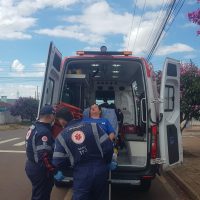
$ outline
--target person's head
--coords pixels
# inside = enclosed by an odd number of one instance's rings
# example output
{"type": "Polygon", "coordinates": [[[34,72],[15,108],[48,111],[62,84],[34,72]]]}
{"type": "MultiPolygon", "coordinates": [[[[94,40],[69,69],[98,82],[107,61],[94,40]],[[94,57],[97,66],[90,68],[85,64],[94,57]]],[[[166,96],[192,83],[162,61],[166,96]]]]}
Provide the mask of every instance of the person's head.
{"type": "Polygon", "coordinates": [[[73,116],[71,112],[66,108],[63,108],[59,109],[56,113],[56,119],[59,121],[60,125],[64,128],[72,119],[73,121],[73,116]]]}
{"type": "Polygon", "coordinates": [[[94,104],[90,106],[89,116],[92,118],[100,118],[101,116],[101,111],[102,113],[101,107],[96,104],[94,104]]]}
{"type": "Polygon", "coordinates": [[[53,107],[49,105],[44,105],[46,106],[42,107],[39,113],[39,121],[42,122],[51,124],[55,119],[55,111],[53,107]]]}

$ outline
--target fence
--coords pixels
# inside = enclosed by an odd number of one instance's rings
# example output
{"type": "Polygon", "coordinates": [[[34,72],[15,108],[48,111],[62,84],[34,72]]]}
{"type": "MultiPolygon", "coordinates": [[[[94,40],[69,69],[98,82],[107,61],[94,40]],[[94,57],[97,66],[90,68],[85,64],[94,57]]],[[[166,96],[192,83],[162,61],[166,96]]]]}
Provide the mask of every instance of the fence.
{"type": "Polygon", "coordinates": [[[5,112],[0,112],[0,124],[5,124],[16,123],[21,122],[21,118],[18,116],[15,117],[11,115],[9,111],[3,111],[5,112]]]}
{"type": "Polygon", "coordinates": [[[200,126],[200,121],[198,120],[194,120],[194,119],[190,121],[190,126],[200,126]]]}

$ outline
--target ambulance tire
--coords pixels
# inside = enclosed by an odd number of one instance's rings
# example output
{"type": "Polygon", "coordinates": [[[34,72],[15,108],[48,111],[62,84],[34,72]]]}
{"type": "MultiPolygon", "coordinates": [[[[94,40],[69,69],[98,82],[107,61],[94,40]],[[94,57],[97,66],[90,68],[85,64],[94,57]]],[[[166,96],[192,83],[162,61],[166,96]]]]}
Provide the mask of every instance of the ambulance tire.
{"type": "Polygon", "coordinates": [[[68,183],[54,180],[54,185],[59,188],[64,187],[72,187],[72,183],[68,183]]]}
{"type": "Polygon", "coordinates": [[[151,186],[151,180],[141,180],[140,191],[144,192],[148,192],[151,186]]]}

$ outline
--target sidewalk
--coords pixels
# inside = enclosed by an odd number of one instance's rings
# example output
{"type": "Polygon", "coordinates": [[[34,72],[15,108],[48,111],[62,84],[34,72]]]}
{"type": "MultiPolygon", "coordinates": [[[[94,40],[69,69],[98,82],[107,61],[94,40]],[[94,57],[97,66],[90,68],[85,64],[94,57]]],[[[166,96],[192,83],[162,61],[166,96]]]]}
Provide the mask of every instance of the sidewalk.
{"type": "Polygon", "coordinates": [[[193,200],[200,200],[200,126],[194,126],[184,130],[182,140],[183,138],[183,154],[184,158],[183,161],[183,165],[177,167],[172,170],[168,173],[180,186],[190,197],[193,200]]]}

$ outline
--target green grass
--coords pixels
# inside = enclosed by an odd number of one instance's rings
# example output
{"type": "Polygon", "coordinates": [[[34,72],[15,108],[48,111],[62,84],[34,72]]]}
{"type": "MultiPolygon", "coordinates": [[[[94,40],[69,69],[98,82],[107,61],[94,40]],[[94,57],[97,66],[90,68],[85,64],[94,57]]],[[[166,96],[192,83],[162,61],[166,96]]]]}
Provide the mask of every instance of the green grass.
{"type": "Polygon", "coordinates": [[[19,122],[21,123],[13,124],[8,124],[0,125],[0,131],[12,130],[16,129],[25,128],[31,125],[31,122],[19,122]]]}

